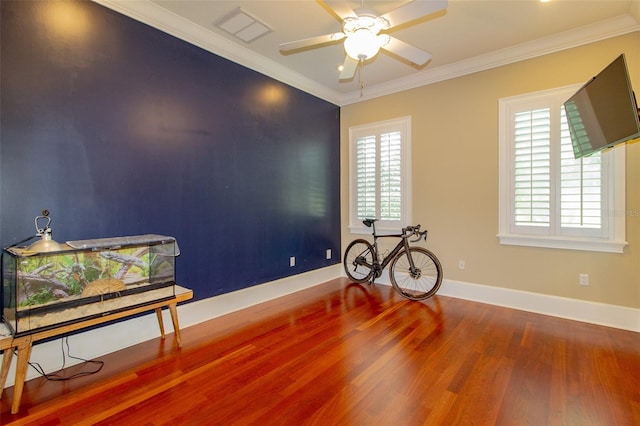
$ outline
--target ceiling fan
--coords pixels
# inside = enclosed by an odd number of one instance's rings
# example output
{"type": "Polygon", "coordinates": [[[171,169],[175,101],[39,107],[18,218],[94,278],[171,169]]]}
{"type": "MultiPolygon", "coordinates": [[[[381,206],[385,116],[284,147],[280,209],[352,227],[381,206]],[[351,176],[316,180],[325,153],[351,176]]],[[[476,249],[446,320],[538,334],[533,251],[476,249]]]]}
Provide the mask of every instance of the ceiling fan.
{"type": "Polygon", "coordinates": [[[376,56],[380,49],[385,50],[410,62],[419,66],[426,64],[432,58],[430,53],[395,38],[384,32],[395,27],[445,9],[448,5],[448,0],[414,0],[382,15],[378,15],[373,11],[363,7],[354,10],[346,4],[345,0],[324,0],[323,2],[341,18],[343,31],[281,44],[280,49],[282,53],[293,53],[302,49],[319,47],[344,40],[344,45],[346,56],[340,72],[339,80],[349,80],[353,78],[359,64],[363,66],[364,62],[376,56]]]}

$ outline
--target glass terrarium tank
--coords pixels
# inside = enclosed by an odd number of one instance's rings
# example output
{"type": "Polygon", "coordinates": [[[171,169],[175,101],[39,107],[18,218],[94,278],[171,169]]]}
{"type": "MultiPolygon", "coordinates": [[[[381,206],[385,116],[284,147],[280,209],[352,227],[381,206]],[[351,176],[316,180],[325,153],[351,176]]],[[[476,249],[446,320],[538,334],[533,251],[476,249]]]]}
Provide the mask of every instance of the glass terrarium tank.
{"type": "Polygon", "coordinates": [[[14,334],[20,334],[52,328],[158,301],[173,298],[175,294],[175,257],[180,253],[176,241],[173,237],[157,235],[134,236],[75,241],[57,245],[45,252],[38,252],[28,248],[14,247],[3,250],[2,256],[3,302],[3,319],[14,334]]]}

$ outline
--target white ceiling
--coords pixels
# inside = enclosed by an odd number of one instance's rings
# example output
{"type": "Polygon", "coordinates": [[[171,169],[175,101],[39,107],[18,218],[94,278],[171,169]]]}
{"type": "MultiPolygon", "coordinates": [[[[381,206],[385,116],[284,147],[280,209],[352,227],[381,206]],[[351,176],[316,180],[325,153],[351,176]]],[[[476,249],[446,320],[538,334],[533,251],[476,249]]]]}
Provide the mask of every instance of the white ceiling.
{"type": "MultiPolygon", "coordinates": [[[[394,37],[432,53],[433,59],[422,68],[418,68],[382,52],[364,66],[363,73],[364,89],[361,94],[358,75],[351,81],[339,81],[337,68],[344,60],[344,51],[341,43],[284,55],[278,50],[281,43],[342,31],[341,23],[321,0],[93,0],[99,3],[226,58],[337,104],[342,105],[494,67],[627,33],[640,30],[640,0],[553,0],[543,3],[538,0],[450,0],[445,11],[414,21],[390,32],[394,37]],[[272,31],[251,43],[246,43],[214,25],[238,7],[267,25],[272,31]]],[[[364,6],[381,14],[405,4],[408,0],[364,0],[364,6]]],[[[362,1],[345,0],[354,9],[362,6],[362,1]]]]}

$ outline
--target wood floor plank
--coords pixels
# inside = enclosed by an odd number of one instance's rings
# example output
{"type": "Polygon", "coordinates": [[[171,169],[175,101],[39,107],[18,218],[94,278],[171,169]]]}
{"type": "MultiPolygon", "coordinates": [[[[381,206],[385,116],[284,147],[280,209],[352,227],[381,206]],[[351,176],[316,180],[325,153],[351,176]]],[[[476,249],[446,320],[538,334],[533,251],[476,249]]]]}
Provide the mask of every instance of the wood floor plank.
{"type": "MultiPolygon", "coordinates": [[[[398,296],[390,287],[353,284],[342,278],[181,330],[183,349],[176,349],[171,338],[152,340],[100,358],[106,364],[100,373],[66,382],[53,382],[40,378],[26,382],[20,413],[10,415],[11,389],[6,389],[0,404],[0,424],[73,425],[83,424],[172,425],[445,425],[457,424],[495,425],[635,425],[640,424],[640,334],[441,296],[422,302],[410,302],[398,296]]],[[[70,375],[84,368],[76,365],[63,372],[70,375]]]]}

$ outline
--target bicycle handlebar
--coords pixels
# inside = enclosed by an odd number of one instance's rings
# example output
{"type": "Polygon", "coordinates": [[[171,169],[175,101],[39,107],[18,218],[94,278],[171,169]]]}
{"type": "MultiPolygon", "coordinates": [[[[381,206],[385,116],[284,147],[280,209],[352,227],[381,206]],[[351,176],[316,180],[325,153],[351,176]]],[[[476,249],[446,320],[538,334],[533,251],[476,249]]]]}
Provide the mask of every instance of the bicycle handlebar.
{"type": "Polygon", "coordinates": [[[418,225],[412,226],[408,226],[405,228],[403,228],[403,238],[408,238],[415,235],[417,238],[413,240],[408,240],[412,243],[418,242],[419,241],[424,238],[425,242],[427,237],[427,232],[426,230],[421,232],[420,229],[421,225],[419,223],[418,225]]]}

